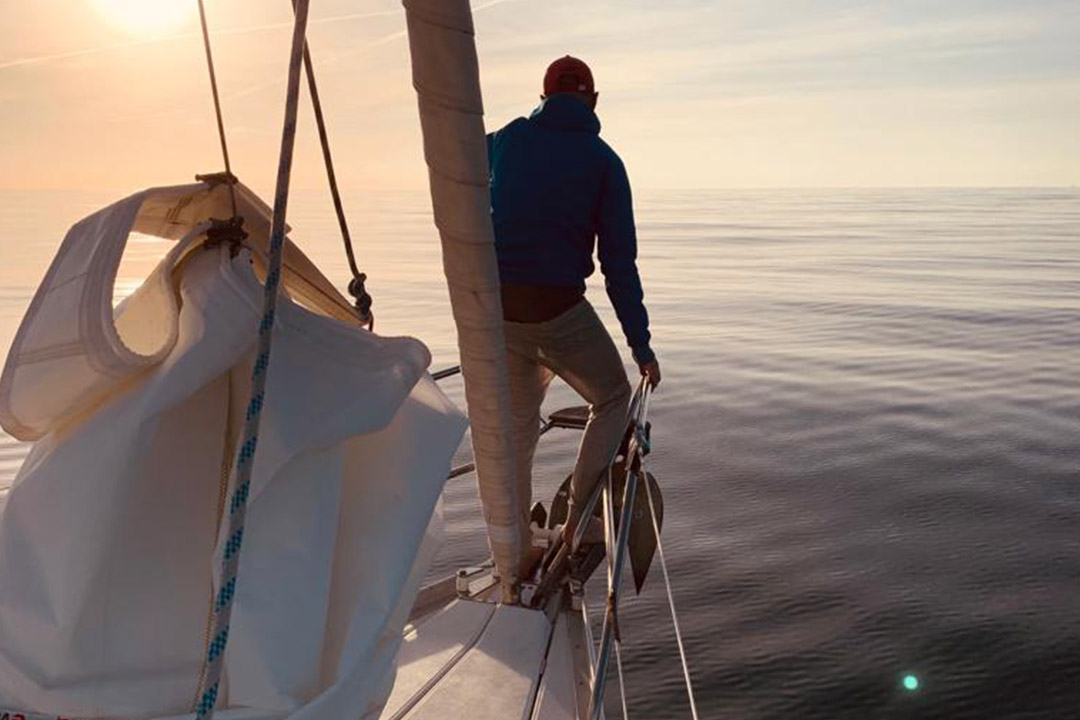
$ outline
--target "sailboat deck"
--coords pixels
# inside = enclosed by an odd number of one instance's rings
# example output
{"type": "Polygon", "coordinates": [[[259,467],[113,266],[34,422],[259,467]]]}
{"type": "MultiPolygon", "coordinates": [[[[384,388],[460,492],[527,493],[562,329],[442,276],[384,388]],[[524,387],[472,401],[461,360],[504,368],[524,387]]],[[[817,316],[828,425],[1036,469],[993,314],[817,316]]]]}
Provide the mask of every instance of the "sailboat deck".
{"type": "Polygon", "coordinates": [[[473,720],[572,720],[578,717],[573,646],[568,620],[563,613],[557,614],[554,626],[545,613],[520,607],[457,598],[439,610],[417,621],[404,637],[394,689],[382,713],[381,720],[444,720],[449,717],[473,720]]]}

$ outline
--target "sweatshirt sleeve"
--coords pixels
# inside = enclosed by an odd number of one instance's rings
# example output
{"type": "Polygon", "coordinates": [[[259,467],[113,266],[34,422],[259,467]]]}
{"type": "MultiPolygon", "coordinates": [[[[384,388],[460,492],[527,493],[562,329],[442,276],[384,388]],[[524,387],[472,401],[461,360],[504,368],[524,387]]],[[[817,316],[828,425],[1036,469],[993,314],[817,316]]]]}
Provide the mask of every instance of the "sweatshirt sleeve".
{"type": "Polygon", "coordinates": [[[639,365],[651,362],[655,357],[650,345],[649,319],[644,303],[644,295],[636,263],[637,246],[630,185],[626,170],[621,160],[612,152],[601,195],[597,221],[598,251],[601,270],[605,278],[605,287],[635,360],[639,365]]]}

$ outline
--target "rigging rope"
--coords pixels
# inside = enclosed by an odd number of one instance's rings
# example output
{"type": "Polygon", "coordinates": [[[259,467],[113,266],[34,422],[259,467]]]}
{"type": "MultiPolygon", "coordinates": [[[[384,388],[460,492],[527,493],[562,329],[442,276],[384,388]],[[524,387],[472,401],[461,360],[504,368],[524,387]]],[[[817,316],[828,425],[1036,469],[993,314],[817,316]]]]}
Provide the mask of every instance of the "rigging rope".
{"type": "Polygon", "coordinates": [[[300,76],[309,6],[308,0],[297,0],[289,68],[284,122],[278,168],[270,242],[270,254],[265,283],[262,319],[259,328],[258,347],[252,373],[252,387],[243,428],[243,438],[236,460],[236,479],[228,506],[228,520],[217,594],[214,605],[215,615],[212,639],[206,652],[207,670],[196,712],[197,719],[212,718],[218,697],[230,626],[231,614],[236,590],[246,511],[266,385],[282,265],[285,234],[285,221],[296,132],[300,76]]]}
{"type": "MultiPolygon", "coordinates": [[[[369,330],[373,330],[374,317],[371,311],[373,300],[365,286],[367,275],[360,271],[356,259],[351,236],[334,167],[326,123],[316,82],[310,50],[305,38],[303,53],[303,61],[330,191],[349,267],[352,277],[347,287],[362,322],[369,330]]],[[[204,0],[198,0],[200,20],[219,138],[225,170],[224,176],[195,176],[199,180],[210,180],[223,181],[228,187],[233,219],[231,223],[222,223],[219,229],[225,240],[235,240],[243,220],[238,217],[238,208],[235,189],[236,177],[232,172],[212,51],[204,0]]],[[[290,0],[295,15],[298,0],[290,0]]]]}
{"type": "Polygon", "coordinates": [[[628,714],[625,690],[625,685],[621,655],[621,642],[615,641],[616,662],[618,674],[619,686],[622,714],[624,720],[628,720],[628,714]]]}
{"type": "Polygon", "coordinates": [[[229,191],[232,213],[234,220],[238,217],[237,203],[234,186],[237,178],[232,173],[219,95],[205,9],[204,0],[198,0],[198,4],[201,26],[214,106],[217,125],[226,176],[226,181],[229,191]]]}
{"type": "MultiPolygon", "coordinates": [[[[359,270],[355,257],[351,236],[344,211],[333,163],[327,129],[315,78],[313,65],[309,47],[305,40],[303,56],[308,88],[311,99],[328,181],[348,263],[353,277],[348,286],[348,292],[353,296],[356,307],[369,330],[373,329],[374,317],[371,311],[372,299],[365,289],[366,275],[359,270]]],[[[294,12],[296,8],[297,0],[292,0],[294,12]]]]}
{"type": "MultiPolygon", "coordinates": [[[[609,465],[604,492],[605,537],[608,584],[610,588],[613,582],[614,566],[615,531],[614,522],[614,509],[610,500],[613,489],[612,469],[609,465]]],[[[614,644],[622,715],[624,720],[628,720],[628,712],[626,700],[624,675],[621,657],[621,641],[616,633],[614,644]]],[[[582,523],[587,518],[592,516],[584,516],[582,523]]],[[[605,614],[605,624],[607,621],[607,614],[605,614]]]]}
{"type": "Polygon", "coordinates": [[[663,573],[668,600],[678,647],[693,720],[698,720],[698,717],[689,668],[675,606],[670,578],[661,539],[660,527],[658,522],[651,490],[647,477],[643,473],[642,478],[646,491],[654,530],[657,542],[657,550],[663,573]]]}

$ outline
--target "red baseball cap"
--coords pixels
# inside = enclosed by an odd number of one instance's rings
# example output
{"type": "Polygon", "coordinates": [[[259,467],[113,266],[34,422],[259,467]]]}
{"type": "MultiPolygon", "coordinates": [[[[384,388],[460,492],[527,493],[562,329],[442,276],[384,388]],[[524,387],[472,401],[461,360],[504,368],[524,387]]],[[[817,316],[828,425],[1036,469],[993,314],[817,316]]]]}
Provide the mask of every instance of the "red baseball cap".
{"type": "Polygon", "coordinates": [[[567,55],[552,62],[547,69],[543,83],[543,91],[545,96],[561,92],[582,92],[591,93],[595,92],[593,76],[590,69],[585,62],[577,58],[567,55]]]}

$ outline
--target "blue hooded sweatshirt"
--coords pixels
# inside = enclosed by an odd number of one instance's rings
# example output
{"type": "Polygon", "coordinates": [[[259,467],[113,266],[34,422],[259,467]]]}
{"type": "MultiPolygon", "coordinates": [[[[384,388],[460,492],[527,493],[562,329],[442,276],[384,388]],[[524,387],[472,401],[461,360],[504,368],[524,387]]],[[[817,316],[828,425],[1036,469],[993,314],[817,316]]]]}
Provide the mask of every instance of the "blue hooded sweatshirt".
{"type": "Polygon", "coordinates": [[[643,301],[643,292],[636,264],[636,235],[629,182],[624,165],[615,152],[599,137],[600,123],[593,110],[573,96],[556,94],[545,99],[529,118],[519,118],[488,137],[492,210],[500,278],[507,283],[585,288],[585,279],[594,272],[593,253],[596,244],[606,290],[637,363],[646,364],[655,358],[649,344],[648,316],[643,301]]]}

